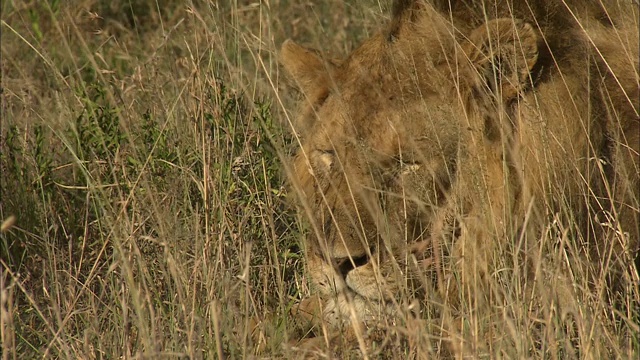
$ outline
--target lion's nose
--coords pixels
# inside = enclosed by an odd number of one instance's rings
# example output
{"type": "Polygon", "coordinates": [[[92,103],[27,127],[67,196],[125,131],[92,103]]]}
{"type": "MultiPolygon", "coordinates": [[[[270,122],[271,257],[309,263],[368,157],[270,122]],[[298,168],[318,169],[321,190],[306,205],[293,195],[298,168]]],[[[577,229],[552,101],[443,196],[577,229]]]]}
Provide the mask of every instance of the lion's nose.
{"type": "Polygon", "coordinates": [[[365,254],[357,257],[347,257],[343,258],[335,259],[335,264],[336,268],[343,278],[346,278],[347,274],[352,270],[358,267],[365,265],[369,262],[369,256],[365,254]]]}

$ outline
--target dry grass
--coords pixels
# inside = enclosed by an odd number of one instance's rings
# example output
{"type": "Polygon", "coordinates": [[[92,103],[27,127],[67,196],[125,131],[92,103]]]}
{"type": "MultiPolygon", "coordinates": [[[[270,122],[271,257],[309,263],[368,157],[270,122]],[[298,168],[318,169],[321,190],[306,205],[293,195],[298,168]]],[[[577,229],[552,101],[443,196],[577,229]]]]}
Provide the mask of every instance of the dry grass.
{"type": "MultiPolygon", "coordinates": [[[[293,102],[284,87],[274,52],[287,37],[345,54],[384,20],[389,4],[372,0],[352,3],[334,0],[317,3],[278,0],[259,3],[250,1],[97,1],[6,1],[2,2],[2,97],[0,221],[4,221],[0,235],[0,337],[3,359],[56,358],[74,359],[115,358],[217,358],[294,357],[300,354],[284,344],[303,336],[305,328],[289,317],[290,306],[309,294],[299,240],[304,229],[287,203],[280,166],[282,157],[288,155],[291,143],[284,119],[293,102]]],[[[581,357],[594,358],[603,354],[632,359],[640,349],[632,302],[640,300],[637,290],[629,289],[623,315],[592,301],[576,303],[573,312],[559,314],[553,310],[560,293],[545,294],[550,288],[539,289],[548,306],[545,319],[535,318],[514,289],[503,319],[515,319],[506,333],[519,348],[501,353],[564,356],[565,343],[593,344],[594,349],[582,349],[581,357]],[[541,337],[549,343],[532,352],[530,338],[540,322],[561,324],[541,337]],[[576,326],[559,331],[569,322],[576,326]]],[[[400,331],[411,334],[409,343],[428,338],[419,321],[400,331]]],[[[409,350],[395,348],[376,354],[381,357],[417,356],[409,350]]],[[[590,291],[576,278],[575,292],[590,291]]]]}

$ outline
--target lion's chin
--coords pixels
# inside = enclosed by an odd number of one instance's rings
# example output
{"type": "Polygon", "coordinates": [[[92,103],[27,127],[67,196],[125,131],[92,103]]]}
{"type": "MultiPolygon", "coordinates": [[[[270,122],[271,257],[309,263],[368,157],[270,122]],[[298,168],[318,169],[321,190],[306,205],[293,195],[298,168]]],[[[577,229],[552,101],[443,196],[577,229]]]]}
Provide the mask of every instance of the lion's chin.
{"type": "Polygon", "coordinates": [[[349,324],[362,324],[375,322],[384,315],[389,315],[392,311],[392,303],[388,301],[372,298],[366,293],[362,293],[355,289],[346,286],[340,293],[334,294],[322,304],[322,317],[326,323],[330,324],[334,327],[342,327],[349,324]]]}

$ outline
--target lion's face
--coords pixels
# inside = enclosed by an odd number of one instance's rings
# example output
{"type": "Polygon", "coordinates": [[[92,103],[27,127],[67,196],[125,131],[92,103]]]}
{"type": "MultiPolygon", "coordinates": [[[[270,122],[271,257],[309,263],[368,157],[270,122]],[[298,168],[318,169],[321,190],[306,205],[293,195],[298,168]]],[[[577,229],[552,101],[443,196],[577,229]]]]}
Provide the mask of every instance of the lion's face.
{"type": "Polygon", "coordinates": [[[448,62],[456,59],[445,55],[456,46],[448,23],[435,13],[425,15],[427,25],[420,29],[424,41],[407,40],[404,33],[416,30],[400,26],[370,38],[342,62],[323,60],[314,52],[290,42],[283,44],[282,62],[298,83],[305,97],[294,127],[299,136],[299,147],[290,170],[293,187],[297,190],[299,203],[311,224],[306,243],[309,272],[315,285],[325,295],[337,294],[346,298],[336,301],[337,311],[348,297],[363,312],[366,300],[389,300],[407,288],[407,280],[424,259],[428,236],[435,212],[442,203],[454,172],[460,128],[465,111],[464,103],[458,101],[459,85],[452,79],[448,62]]]}
{"type": "MultiPolygon", "coordinates": [[[[400,97],[401,90],[393,77],[386,79],[368,68],[359,67],[356,71],[345,73],[342,79],[336,77],[327,92],[307,113],[308,119],[299,119],[310,124],[301,134],[301,146],[294,159],[292,168],[295,185],[299,187],[302,205],[312,223],[308,240],[308,258],[315,283],[327,294],[340,289],[368,299],[389,299],[404,285],[391,280],[404,278],[400,274],[407,271],[407,245],[421,241],[427,232],[432,215],[449,185],[450,165],[457,146],[457,125],[448,126],[454,117],[455,106],[447,105],[442,95],[435,92],[422,98],[400,97]],[[430,126],[413,122],[412,118],[426,116],[427,108],[432,122],[430,126]]],[[[347,68],[362,61],[356,55],[343,65],[347,68]]]]}

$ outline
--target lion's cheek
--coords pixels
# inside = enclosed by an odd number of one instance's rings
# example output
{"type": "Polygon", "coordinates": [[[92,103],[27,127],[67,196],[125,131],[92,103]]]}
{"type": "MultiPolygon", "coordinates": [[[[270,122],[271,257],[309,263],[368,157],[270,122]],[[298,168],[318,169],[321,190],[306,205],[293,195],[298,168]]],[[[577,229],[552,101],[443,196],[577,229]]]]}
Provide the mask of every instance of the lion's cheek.
{"type": "Polygon", "coordinates": [[[348,287],[364,298],[376,301],[386,302],[394,298],[400,290],[397,285],[398,283],[393,280],[393,276],[389,277],[388,274],[381,273],[380,269],[376,269],[374,264],[370,262],[364,265],[350,271],[346,277],[346,283],[348,287]]]}
{"type": "Polygon", "coordinates": [[[316,255],[308,255],[308,270],[313,284],[322,295],[329,296],[345,291],[347,287],[347,285],[343,279],[331,265],[327,263],[320,257],[316,255]]]}

